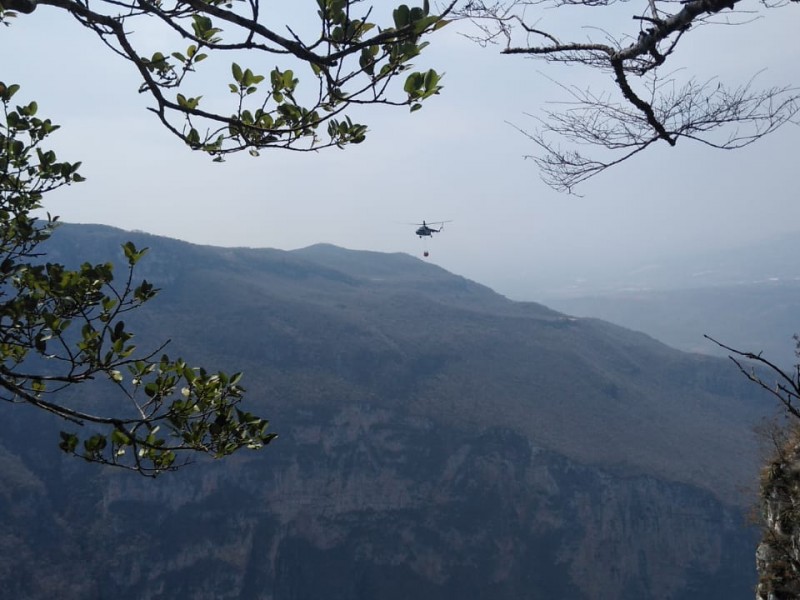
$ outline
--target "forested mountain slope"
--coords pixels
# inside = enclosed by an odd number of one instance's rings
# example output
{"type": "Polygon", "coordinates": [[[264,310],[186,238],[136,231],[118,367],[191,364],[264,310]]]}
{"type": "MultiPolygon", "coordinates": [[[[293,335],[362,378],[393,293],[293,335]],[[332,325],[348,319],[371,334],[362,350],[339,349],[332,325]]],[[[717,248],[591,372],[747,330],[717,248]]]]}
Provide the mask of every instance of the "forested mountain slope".
{"type": "MultiPolygon", "coordinates": [[[[725,360],[679,353],[650,338],[598,320],[573,318],[534,303],[512,302],[482,286],[408,256],[351,251],[324,245],[293,251],[211,248],[97,226],[64,226],[48,244],[57,260],[106,259],[127,239],[152,249],[139,272],[164,290],[135,320],[141,344],[171,337],[170,352],[214,368],[244,371],[249,404],[270,418],[279,438],[264,451],[197,465],[152,481],[59,458],[54,431],[60,426],[28,409],[7,406],[2,424],[0,545],[9,558],[0,572],[0,585],[21,597],[42,598],[58,588],[64,597],[195,598],[485,599],[554,598],[751,598],[754,581],[754,535],[745,524],[759,459],[752,426],[772,410],[725,360]]],[[[73,391],[77,402],[102,401],[87,390],[73,391]]]]}

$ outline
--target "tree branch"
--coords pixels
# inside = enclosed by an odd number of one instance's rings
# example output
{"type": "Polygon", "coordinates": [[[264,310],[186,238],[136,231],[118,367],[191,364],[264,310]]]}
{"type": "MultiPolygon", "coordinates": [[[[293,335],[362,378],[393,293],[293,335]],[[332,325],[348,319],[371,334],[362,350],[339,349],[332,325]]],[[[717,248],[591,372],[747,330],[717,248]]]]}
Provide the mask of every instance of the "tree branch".
{"type": "Polygon", "coordinates": [[[733,88],[698,83],[691,77],[681,86],[675,85],[675,73],[664,76],[659,73],[686,34],[725,9],[735,10],[741,0],[687,0],[679,3],[668,0],[646,0],[645,15],[632,15],[639,32],[614,36],[604,32],[603,44],[592,41],[564,41],[537,23],[535,27],[525,21],[532,6],[579,6],[601,8],[609,6],[615,0],[511,0],[487,6],[479,1],[469,2],[457,15],[478,25],[484,44],[502,37],[508,40],[502,54],[530,56],[549,62],[585,67],[610,73],[618,96],[637,111],[628,110],[610,94],[601,99],[588,90],[580,92],[564,86],[575,101],[563,103],[566,112],[546,111],[538,130],[528,135],[544,153],[535,158],[547,183],[556,189],[572,192],[574,187],[610,167],[624,162],[660,139],[673,147],[681,136],[716,148],[733,149],[750,144],[794,119],[800,110],[800,89],[787,86],[758,91],[752,87],[753,79],[744,85],[733,88]],[[550,133],[565,140],[576,148],[563,150],[560,145],[546,139],[550,133]],[[524,44],[515,43],[515,29],[524,35],[524,44]],[[727,138],[713,135],[717,132],[728,132],[727,138]]]}

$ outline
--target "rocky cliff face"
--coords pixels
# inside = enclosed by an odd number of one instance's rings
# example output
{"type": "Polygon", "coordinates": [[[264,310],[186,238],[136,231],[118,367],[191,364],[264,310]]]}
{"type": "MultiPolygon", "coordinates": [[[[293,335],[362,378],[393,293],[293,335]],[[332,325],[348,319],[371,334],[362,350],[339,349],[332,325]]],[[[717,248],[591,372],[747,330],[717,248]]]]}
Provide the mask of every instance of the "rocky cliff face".
{"type": "Polygon", "coordinates": [[[761,482],[761,504],[763,524],[761,541],[757,551],[757,563],[759,578],[756,597],[760,600],[787,600],[800,597],[800,428],[794,427],[780,433],[785,437],[777,440],[773,455],[762,471],[761,482]]]}
{"type": "Polygon", "coordinates": [[[3,586],[28,598],[45,598],[57,589],[63,598],[160,598],[361,599],[406,600],[555,598],[577,600],[752,598],[754,534],[745,527],[743,512],[692,486],[578,463],[540,447],[508,429],[461,430],[398,412],[344,406],[293,416],[293,424],[267,453],[247,454],[219,464],[203,464],[152,482],[69,462],[38,476],[16,458],[17,481],[8,481],[1,540],[6,553],[3,586]]]}

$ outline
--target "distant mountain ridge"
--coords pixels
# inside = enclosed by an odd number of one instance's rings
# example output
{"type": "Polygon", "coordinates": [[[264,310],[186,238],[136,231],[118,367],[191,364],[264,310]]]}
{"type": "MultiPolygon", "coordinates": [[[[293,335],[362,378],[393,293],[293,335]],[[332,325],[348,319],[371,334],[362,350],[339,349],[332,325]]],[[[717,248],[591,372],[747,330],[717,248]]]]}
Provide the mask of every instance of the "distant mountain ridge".
{"type": "Polygon", "coordinates": [[[800,234],[763,241],[724,251],[685,257],[680,260],[668,261],[609,279],[602,285],[580,285],[544,296],[549,305],[571,314],[600,318],[650,335],[678,349],[724,356],[728,352],[703,338],[705,334],[740,350],[763,354],[774,362],[789,368],[796,362],[794,334],[800,333],[800,270],[796,258],[800,253],[800,234]]]}
{"type": "Polygon", "coordinates": [[[638,293],[658,293],[668,291],[744,287],[769,283],[799,284],[800,280],[800,266],[795,258],[800,254],[800,232],[722,249],[690,252],[676,247],[674,254],[657,260],[638,262],[632,256],[626,263],[576,279],[562,278],[560,282],[539,289],[534,282],[520,282],[514,297],[536,296],[547,300],[638,293]]]}
{"type": "Polygon", "coordinates": [[[536,598],[592,599],[743,598],[753,596],[753,533],[742,523],[751,498],[743,490],[755,480],[759,455],[751,427],[772,410],[725,360],[680,353],[646,336],[594,319],[574,318],[536,303],[513,302],[483,286],[406,255],[351,251],[324,244],[294,251],[213,248],[99,226],[65,225],[53,235],[49,257],[67,262],[109,259],[126,239],[151,248],[138,273],[164,289],[133,323],[142,345],[171,337],[171,352],[212,367],[244,371],[249,404],[270,419],[280,438],[262,453],[241,455],[223,463],[199,465],[152,483],[66,461],[40,460],[57,452],[53,435],[28,446],[34,426],[48,432],[54,425],[39,415],[9,410],[1,427],[0,478],[6,491],[0,541],[9,556],[31,557],[28,567],[13,559],[0,574],[0,585],[29,598],[44,597],[55,588],[25,580],[27,570],[46,560],[65,597],[171,598],[339,598],[343,599],[536,598]],[[35,528],[50,522],[63,544],[35,528]]]}

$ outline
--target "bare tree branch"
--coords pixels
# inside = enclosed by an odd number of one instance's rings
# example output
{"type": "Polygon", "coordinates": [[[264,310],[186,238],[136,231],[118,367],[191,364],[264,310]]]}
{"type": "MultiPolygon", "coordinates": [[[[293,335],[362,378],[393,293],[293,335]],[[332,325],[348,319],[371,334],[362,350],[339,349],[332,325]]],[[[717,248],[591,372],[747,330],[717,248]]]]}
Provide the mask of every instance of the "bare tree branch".
{"type": "Polygon", "coordinates": [[[758,353],[737,350],[724,344],[705,334],[704,337],[733,354],[729,358],[734,362],[739,370],[750,380],[779,400],[789,413],[800,420],[800,409],[798,405],[800,401],[800,366],[795,366],[795,374],[790,374],[758,353]],[[767,371],[776,377],[775,383],[768,383],[752,368],[745,368],[744,364],[735,357],[742,358],[767,368],[767,371]]]}
{"type": "MultiPolygon", "coordinates": [[[[691,77],[680,85],[674,75],[660,72],[685,35],[700,26],[714,23],[712,19],[723,11],[736,9],[742,0],[647,0],[643,14],[631,16],[639,31],[615,36],[603,31],[603,41],[562,41],[555,34],[529,22],[529,10],[541,7],[581,6],[598,9],[613,4],[615,0],[510,0],[489,5],[473,1],[458,10],[458,15],[476,24],[482,43],[506,42],[502,54],[529,56],[552,63],[582,66],[610,73],[617,93],[596,94],[590,91],[563,86],[572,99],[561,104],[564,110],[545,110],[536,130],[530,132],[517,126],[542,151],[534,157],[546,182],[557,190],[572,192],[577,185],[613,166],[625,161],[660,140],[674,147],[681,137],[719,149],[737,149],[754,142],[789,122],[795,122],[800,108],[800,88],[789,85],[760,89],[755,86],[755,77],[737,87],[728,87],[715,80],[702,83],[691,77]],[[524,44],[515,44],[516,31],[524,35],[524,44]]],[[[778,8],[795,0],[767,5],[778,8]]]]}

